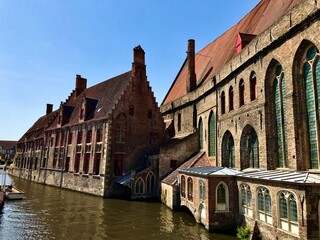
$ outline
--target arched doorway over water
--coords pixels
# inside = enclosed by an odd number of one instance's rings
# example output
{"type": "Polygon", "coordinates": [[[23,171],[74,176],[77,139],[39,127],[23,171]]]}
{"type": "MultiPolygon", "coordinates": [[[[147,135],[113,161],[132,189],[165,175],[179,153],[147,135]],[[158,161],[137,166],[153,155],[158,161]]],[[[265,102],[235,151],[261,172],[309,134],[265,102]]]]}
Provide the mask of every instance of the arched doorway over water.
{"type": "Polygon", "coordinates": [[[205,227],[206,223],[206,209],[204,205],[204,204],[201,203],[199,207],[199,222],[203,224],[205,227]]]}

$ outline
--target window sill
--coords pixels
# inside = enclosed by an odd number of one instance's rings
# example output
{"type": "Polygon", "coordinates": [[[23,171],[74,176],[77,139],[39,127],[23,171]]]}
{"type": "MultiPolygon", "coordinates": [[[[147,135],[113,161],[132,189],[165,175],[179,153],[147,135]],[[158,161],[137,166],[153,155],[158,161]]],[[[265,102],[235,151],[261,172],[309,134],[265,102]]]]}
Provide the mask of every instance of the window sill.
{"type": "Polygon", "coordinates": [[[311,173],[320,173],[320,169],[309,169],[308,172],[311,173]]]}
{"type": "Polygon", "coordinates": [[[281,228],[282,227],[278,227],[278,229],[279,231],[291,236],[296,237],[296,238],[300,236],[299,235],[294,233],[293,233],[281,228]]]}
{"type": "Polygon", "coordinates": [[[216,210],[215,213],[229,213],[231,211],[227,210],[216,210]]]}
{"type": "MultiPolygon", "coordinates": [[[[262,224],[267,224],[265,225],[272,226],[273,228],[273,224],[271,224],[259,219],[254,219],[257,221],[262,224]]],[[[283,230],[282,228],[281,230],[283,230]]],[[[279,229],[280,229],[280,228],[279,227],[279,229]]],[[[284,229],[284,231],[285,231],[285,230],[284,229]]]]}

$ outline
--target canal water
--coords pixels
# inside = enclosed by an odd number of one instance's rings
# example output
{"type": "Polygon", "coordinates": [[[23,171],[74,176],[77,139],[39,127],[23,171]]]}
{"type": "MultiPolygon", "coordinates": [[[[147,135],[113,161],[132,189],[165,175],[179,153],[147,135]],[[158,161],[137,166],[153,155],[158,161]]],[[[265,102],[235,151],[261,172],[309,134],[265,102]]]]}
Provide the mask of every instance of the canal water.
{"type": "MultiPolygon", "coordinates": [[[[55,239],[80,240],[84,239],[137,240],[175,240],[184,239],[207,240],[216,239],[227,240],[236,239],[235,237],[210,233],[201,225],[196,223],[193,217],[183,212],[173,212],[167,207],[159,203],[134,202],[130,201],[110,199],[104,199],[99,197],[34,183],[24,180],[13,178],[11,180],[15,185],[26,193],[26,200],[7,201],[0,215],[0,240],[40,240],[55,239]]],[[[10,180],[11,179],[7,179],[7,184],[10,180]]]]}

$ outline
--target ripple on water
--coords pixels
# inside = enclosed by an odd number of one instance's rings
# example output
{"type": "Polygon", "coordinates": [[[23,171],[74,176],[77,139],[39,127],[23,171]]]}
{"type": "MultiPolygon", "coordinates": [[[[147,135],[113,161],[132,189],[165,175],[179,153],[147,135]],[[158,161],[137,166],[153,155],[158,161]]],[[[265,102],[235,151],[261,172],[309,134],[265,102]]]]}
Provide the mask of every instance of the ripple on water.
{"type": "Polygon", "coordinates": [[[1,239],[16,240],[32,239],[43,240],[60,239],[77,240],[88,239],[101,240],[105,239],[118,240],[161,240],[192,239],[203,240],[222,239],[226,240],[235,239],[234,237],[213,234],[208,232],[202,225],[196,223],[192,217],[182,212],[173,212],[165,206],[159,203],[146,203],[109,199],[105,199],[85,194],[37,184],[22,180],[15,179],[17,186],[26,192],[28,198],[23,201],[8,202],[5,206],[2,214],[0,214],[0,233],[1,239]]]}

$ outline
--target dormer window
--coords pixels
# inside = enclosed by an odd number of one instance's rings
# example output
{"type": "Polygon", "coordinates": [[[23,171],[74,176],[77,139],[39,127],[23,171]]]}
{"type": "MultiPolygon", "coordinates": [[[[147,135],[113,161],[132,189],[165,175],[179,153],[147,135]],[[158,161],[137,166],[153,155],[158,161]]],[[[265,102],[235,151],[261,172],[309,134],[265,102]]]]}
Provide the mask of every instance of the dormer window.
{"type": "Polygon", "coordinates": [[[237,36],[236,41],[235,47],[236,53],[240,53],[245,46],[247,46],[256,36],[256,35],[244,33],[240,33],[240,31],[237,36]]]}
{"type": "Polygon", "coordinates": [[[95,99],[88,98],[84,96],[82,100],[81,109],[80,107],[79,114],[79,120],[82,121],[86,121],[93,118],[95,113],[96,108],[99,100],[95,99]]]}

